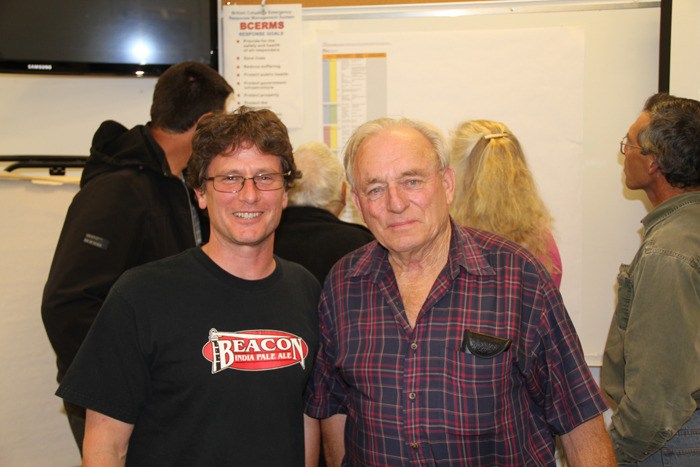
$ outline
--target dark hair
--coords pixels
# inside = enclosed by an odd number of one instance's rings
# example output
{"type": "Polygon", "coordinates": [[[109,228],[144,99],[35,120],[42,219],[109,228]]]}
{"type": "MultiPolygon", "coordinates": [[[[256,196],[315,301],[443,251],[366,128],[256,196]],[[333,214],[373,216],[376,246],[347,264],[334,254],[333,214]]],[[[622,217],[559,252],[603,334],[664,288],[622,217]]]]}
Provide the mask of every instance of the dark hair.
{"type": "Polygon", "coordinates": [[[643,111],[649,112],[658,106],[660,103],[672,101],[672,100],[677,98],[668,94],[669,93],[661,92],[653,95],[648,98],[644,104],[643,111]]]}
{"type": "Polygon", "coordinates": [[[654,154],[660,170],[670,185],[677,188],[700,187],[700,102],[692,99],[681,98],[665,94],[655,94],[648,99],[643,110],[649,114],[650,122],[648,126],[639,131],[638,140],[644,154],[654,154]]]}
{"type": "Polygon", "coordinates": [[[188,164],[187,175],[187,181],[190,187],[204,190],[208,168],[212,160],[217,156],[236,151],[241,148],[255,147],[262,152],[279,157],[282,167],[282,172],[292,172],[285,180],[288,188],[293,180],[301,177],[301,173],[296,168],[293,156],[293,151],[286,127],[273,111],[266,109],[255,110],[244,105],[231,113],[213,114],[204,117],[197,126],[192,144],[193,152],[188,164]]]}
{"type": "Polygon", "coordinates": [[[224,111],[226,100],[234,90],[220,74],[208,65],[198,62],[188,61],[171,66],[160,76],[155,86],[150,114],[152,125],[178,133],[184,132],[192,127],[202,115],[211,112],[219,112],[224,111]]]}

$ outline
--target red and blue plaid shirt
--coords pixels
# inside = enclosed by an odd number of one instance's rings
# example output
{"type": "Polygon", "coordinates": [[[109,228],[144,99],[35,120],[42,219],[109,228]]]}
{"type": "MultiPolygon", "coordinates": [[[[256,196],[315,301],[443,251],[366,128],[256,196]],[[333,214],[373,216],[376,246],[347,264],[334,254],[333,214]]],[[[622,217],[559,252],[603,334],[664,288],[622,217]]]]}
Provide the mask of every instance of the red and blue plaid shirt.
{"type": "Polygon", "coordinates": [[[375,241],[344,257],[332,270],[326,282],[320,304],[321,345],[306,397],[306,412],[317,419],[347,413],[345,437],[346,466],[463,465],[513,466],[522,465],[555,465],[555,435],[564,433],[607,409],[584,360],[580,342],[557,289],[539,262],[520,246],[489,233],[458,227],[452,222],[452,235],[448,262],[434,284],[412,329],[409,325],[386,250],[375,241]],[[478,356],[465,345],[465,330],[512,342],[505,352],[490,357],[478,356]]]}

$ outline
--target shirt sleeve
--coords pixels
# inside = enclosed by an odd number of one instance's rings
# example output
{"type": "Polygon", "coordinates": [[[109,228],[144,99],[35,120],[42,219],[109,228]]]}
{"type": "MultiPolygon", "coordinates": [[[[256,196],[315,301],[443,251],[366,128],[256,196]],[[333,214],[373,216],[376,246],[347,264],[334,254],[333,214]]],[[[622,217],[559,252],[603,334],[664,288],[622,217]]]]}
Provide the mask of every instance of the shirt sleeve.
{"type": "Polygon", "coordinates": [[[693,414],[698,407],[693,395],[697,390],[700,379],[700,349],[698,345],[700,325],[698,272],[686,260],[668,255],[650,255],[642,257],[634,273],[634,296],[631,303],[624,342],[624,394],[612,418],[611,436],[620,461],[627,462],[642,460],[663,446],[693,414]]]}
{"type": "Polygon", "coordinates": [[[543,412],[544,417],[553,432],[559,435],[567,433],[582,423],[604,412],[607,406],[586,362],[582,347],[574,326],[564,306],[561,296],[552,283],[548,281],[541,281],[536,295],[533,301],[533,309],[541,316],[534,339],[537,343],[531,347],[533,363],[526,379],[531,396],[543,412]]]}
{"type": "MultiPolygon", "coordinates": [[[[340,311],[331,309],[332,300],[328,299],[327,290],[323,291],[319,305],[319,325],[320,329],[319,344],[319,349],[310,380],[305,392],[305,413],[313,418],[322,419],[340,413],[346,413],[344,406],[348,389],[334,369],[337,352],[337,341],[332,320],[332,316],[340,311]]],[[[331,281],[327,281],[326,289],[330,288],[331,281]]]]}
{"type": "Polygon", "coordinates": [[[73,404],[87,408],[127,423],[134,424],[149,392],[149,376],[148,365],[141,351],[142,347],[132,305],[122,296],[118,282],[108,296],[85,340],[56,393],[60,397],[73,404]]]}

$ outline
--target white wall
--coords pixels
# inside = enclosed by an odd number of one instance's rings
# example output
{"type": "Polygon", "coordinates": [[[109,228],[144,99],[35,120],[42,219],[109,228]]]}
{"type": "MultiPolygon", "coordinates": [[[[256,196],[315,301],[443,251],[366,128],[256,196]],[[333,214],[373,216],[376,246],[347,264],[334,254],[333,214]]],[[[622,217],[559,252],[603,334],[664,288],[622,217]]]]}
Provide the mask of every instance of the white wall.
{"type": "MultiPolygon", "coordinates": [[[[586,62],[585,66],[583,191],[580,206],[570,215],[583,217],[583,243],[577,253],[583,263],[582,297],[583,309],[593,319],[579,323],[592,338],[589,346],[600,351],[614,305],[614,284],[618,263],[630,261],[639,243],[639,220],[647,212],[640,196],[623,188],[617,142],[637,115],[645,98],[656,90],[658,44],[658,8],[643,9],[590,11],[571,15],[524,16],[522,28],[536,20],[539,26],[562,26],[563,19],[575,26],[596,23],[599,27],[586,29],[586,62]]],[[[21,182],[0,180],[0,198],[2,267],[0,271],[0,321],[1,325],[0,358],[3,377],[0,383],[0,465],[25,466],[77,466],[79,458],[58,399],[53,394],[56,388],[54,359],[40,319],[40,296],[65,212],[75,186],[42,186],[21,182]]],[[[128,126],[147,121],[153,78],[50,77],[0,74],[0,154],[87,154],[92,133],[102,120],[112,118],[128,126]]],[[[291,132],[293,144],[320,137],[320,121],[311,113],[305,128],[291,132]]],[[[469,27],[501,27],[503,17],[475,18],[469,27]]],[[[331,21],[310,27],[352,29],[347,22],[331,21]]],[[[307,102],[316,99],[321,92],[312,86],[304,90],[307,102]]],[[[512,18],[509,27],[518,27],[512,18]]]]}
{"type": "Polygon", "coordinates": [[[3,262],[0,274],[0,366],[3,375],[0,381],[0,466],[58,466],[79,465],[79,457],[66,420],[60,413],[60,399],[54,397],[56,368],[52,351],[45,334],[39,313],[42,289],[66,208],[75,191],[74,186],[41,186],[23,182],[0,182],[0,212],[3,220],[0,226],[0,256],[3,262]]]}
{"type": "MultiPolygon", "coordinates": [[[[77,189],[76,185],[49,186],[20,181],[0,180],[0,255],[2,262],[0,273],[0,368],[4,376],[0,380],[0,466],[71,466],[80,464],[80,458],[62,409],[61,400],[54,396],[56,371],[55,358],[45,333],[40,316],[41,294],[67,207],[77,189]]],[[[96,78],[78,77],[43,77],[20,75],[0,75],[0,155],[30,154],[87,155],[92,134],[101,120],[113,118],[129,126],[148,120],[150,101],[155,79],[96,78]]],[[[34,171],[38,175],[46,175],[46,171],[34,171]]],[[[80,175],[70,171],[69,176],[80,175]]]]}
{"type": "Polygon", "coordinates": [[[700,8],[700,3],[696,0],[673,0],[672,13],[672,25],[670,67],[670,77],[669,90],[671,94],[698,99],[700,99],[700,64],[697,59],[700,48],[700,8]]]}

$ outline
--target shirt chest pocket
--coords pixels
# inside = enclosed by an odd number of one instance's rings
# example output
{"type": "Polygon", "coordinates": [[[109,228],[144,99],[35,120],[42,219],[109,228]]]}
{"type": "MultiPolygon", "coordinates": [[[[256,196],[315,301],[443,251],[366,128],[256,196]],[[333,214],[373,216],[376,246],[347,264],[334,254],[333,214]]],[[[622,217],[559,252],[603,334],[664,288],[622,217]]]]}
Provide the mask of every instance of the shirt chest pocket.
{"type": "Polygon", "coordinates": [[[499,339],[494,336],[472,336],[469,346],[463,343],[462,347],[446,345],[444,351],[444,386],[442,396],[445,412],[445,429],[448,434],[467,435],[480,435],[494,433],[503,419],[503,411],[508,392],[509,380],[512,368],[511,354],[505,341],[499,343],[499,339]]]}

